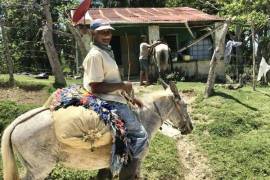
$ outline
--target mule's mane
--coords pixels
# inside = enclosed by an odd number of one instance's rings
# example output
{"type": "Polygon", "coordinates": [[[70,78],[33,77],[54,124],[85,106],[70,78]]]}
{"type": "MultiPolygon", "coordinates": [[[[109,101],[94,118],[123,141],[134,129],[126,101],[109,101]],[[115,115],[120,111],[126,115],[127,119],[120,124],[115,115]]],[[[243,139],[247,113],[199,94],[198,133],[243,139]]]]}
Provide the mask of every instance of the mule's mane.
{"type": "Polygon", "coordinates": [[[155,101],[161,98],[162,97],[166,97],[173,96],[173,95],[169,88],[165,89],[167,90],[161,90],[157,91],[147,94],[143,95],[142,98],[143,99],[145,103],[150,103],[155,101]]]}

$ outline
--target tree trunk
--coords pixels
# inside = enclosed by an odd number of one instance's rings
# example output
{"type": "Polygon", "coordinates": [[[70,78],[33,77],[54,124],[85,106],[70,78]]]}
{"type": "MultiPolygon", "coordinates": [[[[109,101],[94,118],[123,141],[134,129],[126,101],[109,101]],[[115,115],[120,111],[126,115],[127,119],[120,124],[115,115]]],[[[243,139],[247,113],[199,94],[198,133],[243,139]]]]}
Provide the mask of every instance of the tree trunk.
{"type": "Polygon", "coordinates": [[[86,48],[82,40],[81,35],[77,30],[71,23],[72,22],[67,22],[66,24],[70,31],[73,35],[75,39],[75,41],[76,41],[80,51],[83,58],[86,57],[87,53],[88,53],[86,48]]]}
{"type": "Polygon", "coordinates": [[[222,33],[214,51],[210,62],[210,67],[207,82],[204,94],[205,98],[207,98],[212,95],[214,91],[215,76],[215,70],[217,63],[221,58],[223,54],[223,52],[220,52],[220,47],[223,43],[224,44],[226,34],[227,34],[228,27],[229,25],[229,21],[226,21],[223,27],[222,33]]]}
{"type": "Polygon", "coordinates": [[[9,49],[8,44],[8,37],[6,33],[4,25],[3,25],[1,21],[0,23],[2,31],[2,35],[4,47],[4,57],[6,61],[8,67],[9,77],[9,84],[10,86],[14,86],[15,82],[13,73],[14,71],[13,63],[9,49]]]}
{"type": "Polygon", "coordinates": [[[54,45],[53,36],[53,30],[52,26],[53,24],[51,15],[50,10],[50,0],[43,0],[43,6],[44,4],[43,10],[44,14],[46,17],[46,23],[43,27],[43,37],[44,43],[49,60],[52,70],[53,73],[55,77],[55,84],[59,86],[65,86],[66,84],[66,82],[61,67],[56,49],[54,45]]]}
{"type": "Polygon", "coordinates": [[[217,63],[216,60],[216,54],[218,50],[218,46],[214,51],[210,62],[210,67],[208,76],[207,83],[205,90],[205,97],[207,98],[211,95],[212,95],[214,91],[213,89],[215,78],[215,68],[217,63]]]}

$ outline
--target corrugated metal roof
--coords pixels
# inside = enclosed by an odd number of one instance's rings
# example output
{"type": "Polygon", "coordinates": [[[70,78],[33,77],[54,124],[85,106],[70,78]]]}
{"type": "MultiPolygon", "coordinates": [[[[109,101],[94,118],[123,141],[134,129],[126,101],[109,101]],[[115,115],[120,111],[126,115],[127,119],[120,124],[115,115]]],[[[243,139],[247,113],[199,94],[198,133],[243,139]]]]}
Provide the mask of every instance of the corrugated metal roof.
{"type": "Polygon", "coordinates": [[[112,24],[142,24],[165,23],[181,23],[188,22],[211,21],[222,21],[223,19],[217,16],[211,15],[195,9],[187,7],[178,7],[174,8],[109,8],[89,9],[88,14],[90,15],[91,19],[87,19],[87,15],[85,20],[81,19],[80,23],[84,23],[88,24],[88,22],[92,19],[96,19],[100,18],[107,19],[112,24]]]}

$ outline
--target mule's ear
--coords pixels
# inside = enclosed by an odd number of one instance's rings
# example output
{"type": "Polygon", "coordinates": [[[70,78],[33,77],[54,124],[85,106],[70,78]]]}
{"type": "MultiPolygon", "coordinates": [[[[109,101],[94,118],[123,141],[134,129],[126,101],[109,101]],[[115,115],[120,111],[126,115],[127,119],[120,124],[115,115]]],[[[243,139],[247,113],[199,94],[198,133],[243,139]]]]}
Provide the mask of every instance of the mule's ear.
{"type": "Polygon", "coordinates": [[[181,97],[179,93],[175,83],[171,81],[170,80],[169,85],[171,90],[175,98],[179,99],[180,101],[181,99],[181,97]]]}
{"type": "Polygon", "coordinates": [[[161,78],[158,79],[158,80],[161,84],[165,90],[170,86],[161,78]]]}

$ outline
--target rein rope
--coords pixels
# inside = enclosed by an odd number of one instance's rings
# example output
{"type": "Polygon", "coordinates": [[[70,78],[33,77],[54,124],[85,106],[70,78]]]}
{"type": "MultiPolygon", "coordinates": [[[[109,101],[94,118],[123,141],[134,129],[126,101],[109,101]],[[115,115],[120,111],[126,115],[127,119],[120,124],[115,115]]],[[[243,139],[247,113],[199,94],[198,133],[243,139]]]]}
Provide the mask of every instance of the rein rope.
{"type": "MultiPolygon", "coordinates": [[[[160,118],[161,122],[161,124],[165,123],[165,124],[169,125],[174,128],[178,129],[173,123],[168,120],[167,120],[169,116],[170,116],[173,111],[173,108],[174,104],[168,109],[170,109],[168,113],[165,114],[167,115],[163,118],[159,109],[156,103],[154,101],[153,103],[153,107],[154,105],[155,110],[153,110],[149,107],[144,104],[144,108],[145,107],[152,112],[153,112],[160,118]]],[[[127,102],[130,107],[134,107],[133,103],[132,103],[135,96],[134,94],[134,90],[133,89],[131,93],[129,96],[126,92],[122,93],[122,95],[127,101],[127,102]]]]}
{"type": "MultiPolygon", "coordinates": [[[[174,104],[176,102],[173,102],[173,105],[168,109],[170,109],[169,111],[164,118],[163,118],[161,113],[156,103],[154,102],[153,101],[153,105],[155,109],[156,110],[153,110],[148,106],[144,104],[144,107],[158,116],[161,122],[161,126],[164,123],[165,124],[172,127],[173,128],[179,130],[179,128],[175,126],[172,122],[167,119],[170,115],[172,113],[174,104]]],[[[134,107],[133,102],[132,104],[134,97],[134,89],[131,94],[131,95],[126,94],[128,93],[123,93],[122,96],[124,96],[126,99],[130,108],[134,107]]],[[[173,136],[174,137],[178,137],[181,133],[180,131],[179,133],[173,136]]],[[[137,119],[140,121],[142,121],[139,118],[137,119]]],[[[178,111],[178,107],[176,107],[178,111]]],[[[160,126],[160,130],[162,129],[160,126]]]]}
{"type": "MultiPolygon", "coordinates": [[[[171,125],[172,125],[172,123],[166,119],[169,117],[173,110],[173,104],[172,107],[171,106],[170,110],[165,117],[166,118],[162,118],[162,116],[158,107],[156,103],[154,101],[153,104],[156,110],[156,112],[154,111],[157,115],[158,113],[158,115],[160,118],[162,122],[163,123],[167,123],[171,125]]],[[[148,109],[150,109],[149,107],[148,109]]]]}
{"type": "MultiPolygon", "coordinates": [[[[179,132],[179,128],[176,127],[171,121],[167,120],[167,116],[168,118],[169,116],[172,112],[173,108],[170,108],[169,114],[168,112],[166,118],[163,119],[159,110],[155,102],[153,102],[155,108],[157,112],[157,113],[159,116],[162,122],[163,123],[168,125],[175,129],[177,129],[179,132]]],[[[179,133],[171,137],[176,137],[180,135],[181,133],[180,131],[179,133]]],[[[177,110],[178,110],[178,109],[176,106],[177,110]]]]}
{"type": "Polygon", "coordinates": [[[123,91],[121,92],[121,96],[123,96],[126,100],[129,106],[134,106],[133,103],[135,96],[134,90],[133,88],[130,94],[127,94],[127,93],[123,91]]]}

